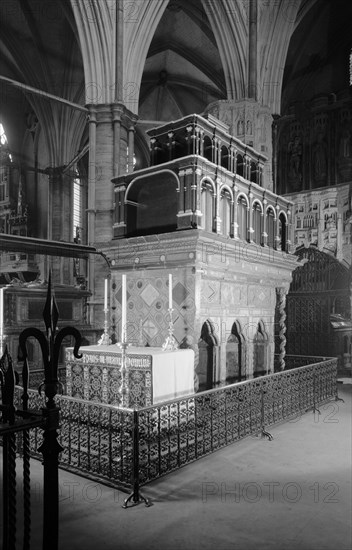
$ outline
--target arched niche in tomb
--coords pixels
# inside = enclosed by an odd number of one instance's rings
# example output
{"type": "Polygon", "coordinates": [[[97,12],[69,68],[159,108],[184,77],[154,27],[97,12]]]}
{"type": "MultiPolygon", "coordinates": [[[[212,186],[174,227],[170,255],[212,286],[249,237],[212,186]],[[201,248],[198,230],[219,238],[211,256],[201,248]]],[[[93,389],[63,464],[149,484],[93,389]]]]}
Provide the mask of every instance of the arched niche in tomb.
{"type": "Polygon", "coordinates": [[[216,350],[218,345],[216,337],[214,333],[214,328],[211,322],[208,320],[202,324],[201,335],[198,343],[199,353],[199,361],[197,370],[197,374],[199,379],[199,390],[204,391],[213,388],[215,383],[216,361],[216,350]]]}
{"type": "Polygon", "coordinates": [[[233,383],[238,382],[245,378],[245,354],[246,352],[244,336],[243,336],[239,322],[236,320],[232,327],[231,332],[226,344],[226,382],[230,384],[233,383]]]}
{"type": "Polygon", "coordinates": [[[267,358],[268,340],[268,336],[265,330],[264,324],[261,320],[258,324],[256,333],[253,340],[253,376],[256,377],[261,376],[266,374],[267,370],[267,358]]]}
{"type": "Polygon", "coordinates": [[[125,201],[127,210],[127,236],[140,236],[158,233],[170,232],[176,230],[177,225],[178,195],[179,182],[177,176],[167,169],[162,171],[137,178],[131,182],[127,189],[125,201]]]}

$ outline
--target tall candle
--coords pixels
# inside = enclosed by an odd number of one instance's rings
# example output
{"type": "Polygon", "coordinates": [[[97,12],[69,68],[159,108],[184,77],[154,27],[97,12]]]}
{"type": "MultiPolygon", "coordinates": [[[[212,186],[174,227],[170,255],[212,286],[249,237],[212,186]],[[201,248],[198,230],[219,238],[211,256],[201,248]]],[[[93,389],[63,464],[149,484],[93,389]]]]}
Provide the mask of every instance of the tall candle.
{"type": "Polygon", "coordinates": [[[108,279],[105,279],[104,297],[104,310],[107,310],[108,306],[108,279]]]}
{"type": "Polygon", "coordinates": [[[169,274],[169,309],[172,309],[172,274],[169,274]]]}
{"type": "Polygon", "coordinates": [[[121,326],[121,341],[122,343],[126,342],[126,301],[127,303],[126,296],[126,276],[124,273],[122,276],[122,305],[121,326]]]}

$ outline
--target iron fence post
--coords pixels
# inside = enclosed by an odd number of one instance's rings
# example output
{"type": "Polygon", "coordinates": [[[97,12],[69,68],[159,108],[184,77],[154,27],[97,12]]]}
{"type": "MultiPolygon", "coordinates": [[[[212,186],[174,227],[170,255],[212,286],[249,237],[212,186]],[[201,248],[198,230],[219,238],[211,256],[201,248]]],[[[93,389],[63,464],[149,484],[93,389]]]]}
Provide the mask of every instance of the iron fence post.
{"type": "Polygon", "coordinates": [[[262,385],[261,390],[261,433],[262,437],[266,437],[270,440],[269,441],[273,440],[273,436],[267,431],[265,429],[265,414],[264,389],[262,385]]]}
{"type": "Polygon", "coordinates": [[[133,447],[133,455],[132,478],[132,491],[130,495],[125,499],[122,508],[126,509],[128,506],[128,504],[132,502],[132,506],[139,504],[140,502],[144,502],[147,507],[151,505],[149,500],[143,496],[140,492],[140,482],[139,478],[140,474],[139,469],[139,424],[138,411],[134,409],[133,414],[132,443],[133,447]]]}
{"type": "Polygon", "coordinates": [[[59,491],[58,476],[59,454],[63,449],[57,440],[58,434],[57,430],[59,427],[59,407],[41,409],[43,416],[46,420],[43,443],[37,450],[43,454],[44,477],[43,506],[43,550],[57,550],[58,546],[59,522],[59,491]]]}

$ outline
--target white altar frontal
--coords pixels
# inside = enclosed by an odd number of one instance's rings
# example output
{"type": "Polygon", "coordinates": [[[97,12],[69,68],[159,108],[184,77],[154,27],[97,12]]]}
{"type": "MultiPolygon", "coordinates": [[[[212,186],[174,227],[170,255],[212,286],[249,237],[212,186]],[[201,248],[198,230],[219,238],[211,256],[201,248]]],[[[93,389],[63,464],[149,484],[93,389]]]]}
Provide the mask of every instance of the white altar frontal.
{"type": "MultiPolygon", "coordinates": [[[[174,351],[163,351],[162,348],[136,347],[127,347],[127,376],[128,398],[126,406],[130,408],[143,407],[159,403],[194,393],[194,352],[190,349],[178,349],[174,351]]],[[[121,397],[119,391],[121,383],[121,349],[116,344],[81,347],[79,351],[82,355],[82,359],[76,359],[73,354],[73,348],[66,348],[66,372],[67,394],[73,397],[107,404],[120,405],[121,397]]]]}

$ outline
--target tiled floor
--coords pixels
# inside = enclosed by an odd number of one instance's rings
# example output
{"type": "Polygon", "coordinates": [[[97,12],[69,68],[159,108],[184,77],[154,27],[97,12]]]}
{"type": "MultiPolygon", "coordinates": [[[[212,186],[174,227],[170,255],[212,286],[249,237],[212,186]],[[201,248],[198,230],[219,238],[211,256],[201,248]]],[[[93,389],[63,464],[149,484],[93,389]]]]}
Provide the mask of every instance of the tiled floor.
{"type": "MultiPolygon", "coordinates": [[[[339,384],[339,394],[346,402],[331,402],[320,407],[321,415],[309,412],[292,421],[269,428],[274,440],[251,437],[225,448],[143,488],[143,492],[154,504],[148,508],[141,504],[125,511],[121,506],[126,494],[64,471],[60,471],[60,550],[67,550],[138,550],[346,550],[352,548],[351,515],[351,461],[352,441],[351,432],[352,384],[339,384]]],[[[32,498],[36,504],[33,516],[33,549],[40,550],[40,531],[39,520],[42,497],[41,464],[34,461],[33,477],[34,487],[32,498]]]]}

